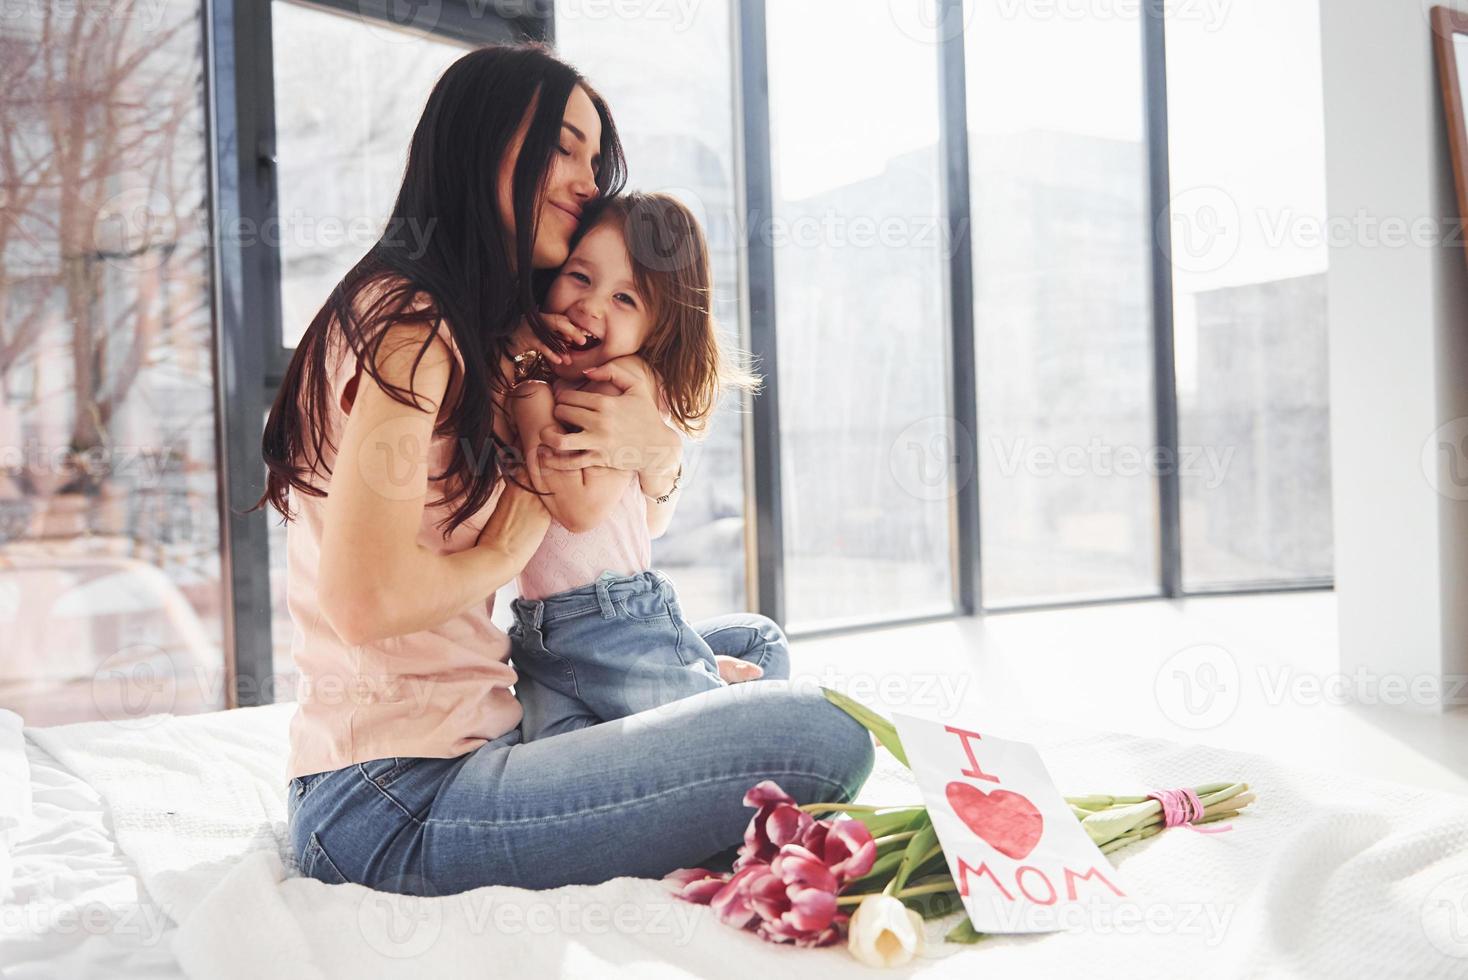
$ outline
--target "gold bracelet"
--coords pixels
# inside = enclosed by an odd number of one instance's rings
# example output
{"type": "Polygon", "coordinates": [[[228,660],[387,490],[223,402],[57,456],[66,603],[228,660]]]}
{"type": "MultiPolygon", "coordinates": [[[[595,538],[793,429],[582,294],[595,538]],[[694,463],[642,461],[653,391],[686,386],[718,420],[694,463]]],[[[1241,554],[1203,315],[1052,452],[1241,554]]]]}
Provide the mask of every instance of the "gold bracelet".
{"type": "Polygon", "coordinates": [[[553,375],[540,350],[532,349],[512,357],[513,369],[513,386],[528,380],[543,380],[548,382],[553,375]]]}

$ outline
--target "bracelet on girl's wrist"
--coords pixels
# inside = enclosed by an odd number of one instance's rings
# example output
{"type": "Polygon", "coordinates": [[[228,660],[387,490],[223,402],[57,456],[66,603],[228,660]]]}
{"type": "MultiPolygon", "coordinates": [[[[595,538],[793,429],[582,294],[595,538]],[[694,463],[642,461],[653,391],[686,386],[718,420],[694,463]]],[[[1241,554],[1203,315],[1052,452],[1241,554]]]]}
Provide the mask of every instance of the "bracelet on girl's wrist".
{"type": "Polygon", "coordinates": [[[681,462],[674,477],[672,485],[664,494],[655,496],[644,492],[644,496],[660,504],[665,504],[679,488],[681,483],[682,467],[681,462]]]}

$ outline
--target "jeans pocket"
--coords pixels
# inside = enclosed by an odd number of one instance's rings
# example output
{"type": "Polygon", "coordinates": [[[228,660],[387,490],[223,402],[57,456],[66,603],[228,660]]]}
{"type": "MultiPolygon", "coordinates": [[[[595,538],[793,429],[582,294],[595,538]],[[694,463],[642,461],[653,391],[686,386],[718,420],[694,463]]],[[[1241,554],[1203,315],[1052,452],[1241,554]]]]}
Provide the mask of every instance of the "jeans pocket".
{"type": "Polygon", "coordinates": [[[650,622],[665,621],[671,619],[671,607],[668,597],[664,595],[662,589],[658,588],[650,591],[636,593],[626,596],[620,600],[621,610],[630,619],[641,622],[650,622]]]}
{"type": "Polygon", "coordinates": [[[546,644],[544,633],[540,630],[529,630],[513,645],[511,653],[511,666],[519,673],[568,697],[579,697],[575,673],[571,661],[567,658],[551,652],[546,644]]]}
{"type": "Polygon", "coordinates": [[[298,803],[303,802],[331,774],[331,770],[299,777],[292,780],[293,794],[298,803]]]}
{"type": "Polygon", "coordinates": [[[325,850],[317,834],[312,831],[300,860],[300,867],[302,875],[333,885],[351,883],[341,871],[325,850]]]}
{"type": "Polygon", "coordinates": [[[370,787],[369,794],[390,804],[395,812],[415,824],[421,824],[424,816],[430,807],[447,772],[458,764],[463,757],[438,758],[430,757],[390,757],[361,763],[356,766],[362,781],[358,786],[370,787]]]}
{"type": "Polygon", "coordinates": [[[380,789],[386,790],[402,776],[424,759],[414,757],[391,757],[362,763],[361,764],[363,774],[380,789]]]}

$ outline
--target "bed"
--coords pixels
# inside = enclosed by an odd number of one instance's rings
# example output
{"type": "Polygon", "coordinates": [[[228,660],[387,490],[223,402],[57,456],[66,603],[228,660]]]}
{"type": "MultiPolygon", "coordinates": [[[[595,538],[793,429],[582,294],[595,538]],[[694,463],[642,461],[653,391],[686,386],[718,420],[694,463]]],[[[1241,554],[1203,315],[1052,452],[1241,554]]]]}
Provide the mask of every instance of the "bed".
{"type": "MultiPolygon", "coordinates": [[[[0,970],[6,977],[402,977],[474,975],[658,978],[870,974],[840,947],[810,950],[774,947],[717,923],[706,908],[670,900],[660,882],[627,878],[542,892],[493,887],[435,899],[388,895],[353,885],[331,886],[297,875],[285,842],[284,761],[290,704],[205,714],[27,729],[12,712],[0,711],[0,892],[4,899],[0,970]]],[[[1134,901],[1129,912],[1081,931],[1026,937],[993,937],[971,947],[935,943],[897,975],[931,977],[1088,975],[1468,977],[1468,798],[1282,766],[1266,758],[1173,742],[1048,727],[1018,734],[1035,740],[1065,791],[1118,791],[1237,776],[1256,786],[1260,801],[1221,835],[1174,830],[1112,855],[1134,901]]],[[[883,752],[862,799],[885,804],[917,799],[907,772],[883,752]]],[[[951,916],[928,923],[935,939],[955,920],[951,916]]]]}

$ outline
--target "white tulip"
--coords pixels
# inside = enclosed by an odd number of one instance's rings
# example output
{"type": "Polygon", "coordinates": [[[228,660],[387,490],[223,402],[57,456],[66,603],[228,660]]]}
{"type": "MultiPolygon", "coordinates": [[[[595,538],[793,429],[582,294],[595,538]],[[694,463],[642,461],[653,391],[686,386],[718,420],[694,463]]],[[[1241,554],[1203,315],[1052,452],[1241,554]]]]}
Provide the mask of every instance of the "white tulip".
{"type": "Polygon", "coordinates": [[[881,967],[899,966],[909,961],[922,948],[924,935],[922,918],[918,913],[909,909],[899,899],[883,894],[875,894],[864,899],[850,919],[848,945],[849,951],[860,962],[868,966],[881,967]]]}

